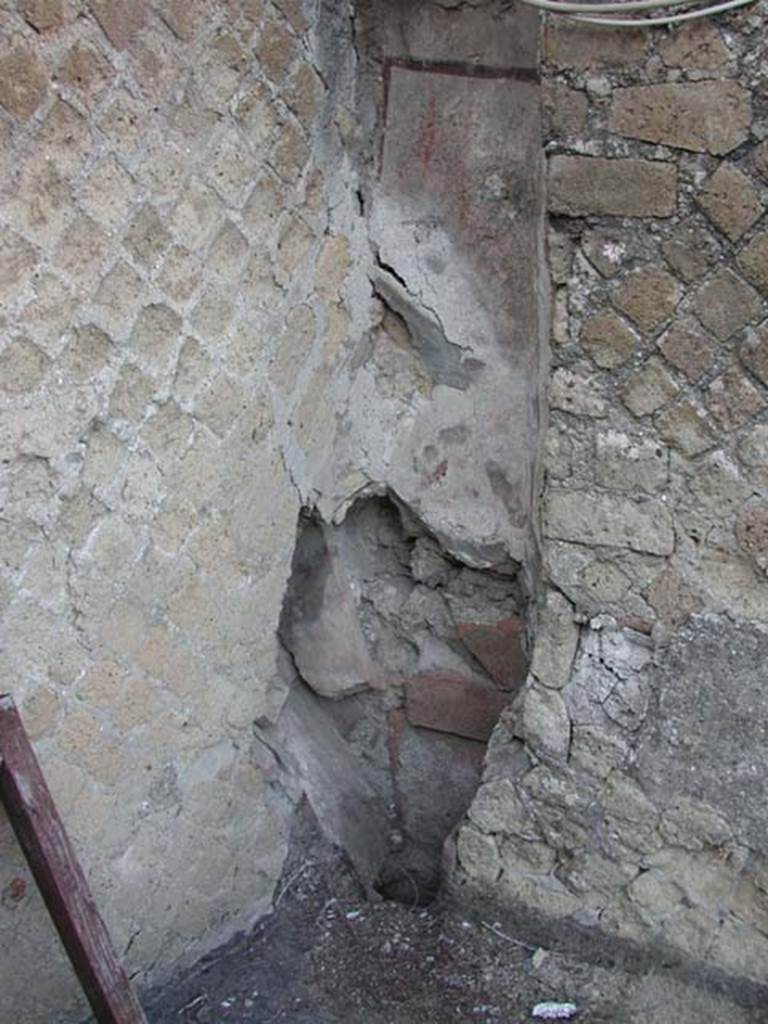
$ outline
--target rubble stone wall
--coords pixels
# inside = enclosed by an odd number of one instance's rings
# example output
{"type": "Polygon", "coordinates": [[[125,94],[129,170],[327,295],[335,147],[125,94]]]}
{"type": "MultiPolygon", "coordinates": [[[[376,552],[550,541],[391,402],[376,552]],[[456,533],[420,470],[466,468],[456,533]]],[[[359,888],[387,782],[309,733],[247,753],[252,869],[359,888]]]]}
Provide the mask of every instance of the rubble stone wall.
{"type": "Polygon", "coordinates": [[[765,835],[768,621],[768,220],[768,104],[766,4],[760,3],[731,16],[645,32],[588,28],[554,18],[544,27],[542,60],[548,165],[549,258],[554,294],[548,430],[542,503],[543,583],[538,634],[525,695],[496,729],[481,787],[457,839],[458,877],[539,918],[669,949],[734,976],[764,983],[768,957],[768,848],[765,835]]]}

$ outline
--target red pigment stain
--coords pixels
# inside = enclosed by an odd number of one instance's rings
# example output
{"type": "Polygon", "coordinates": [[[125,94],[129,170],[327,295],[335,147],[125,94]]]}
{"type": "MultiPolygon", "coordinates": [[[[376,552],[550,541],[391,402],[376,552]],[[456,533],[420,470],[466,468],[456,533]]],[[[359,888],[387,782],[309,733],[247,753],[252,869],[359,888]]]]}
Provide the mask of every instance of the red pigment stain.
{"type": "Polygon", "coordinates": [[[421,145],[419,149],[419,158],[422,165],[425,169],[429,166],[434,155],[437,147],[436,102],[434,97],[430,97],[426,117],[421,132],[421,145]]]}

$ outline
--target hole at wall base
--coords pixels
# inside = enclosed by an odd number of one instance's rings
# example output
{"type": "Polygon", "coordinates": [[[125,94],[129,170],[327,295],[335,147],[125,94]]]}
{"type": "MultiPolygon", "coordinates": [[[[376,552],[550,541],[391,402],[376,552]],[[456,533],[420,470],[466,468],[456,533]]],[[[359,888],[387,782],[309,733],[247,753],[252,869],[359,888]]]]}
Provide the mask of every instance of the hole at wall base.
{"type": "Polygon", "coordinates": [[[311,514],[302,516],[279,632],[290,674],[290,696],[280,723],[287,733],[282,744],[298,757],[300,778],[322,828],[349,856],[372,897],[411,907],[428,907],[439,893],[444,843],[462,819],[480,783],[487,742],[500,713],[510,703],[525,678],[524,593],[514,565],[506,561],[499,571],[472,568],[453,556],[407,508],[389,496],[359,499],[340,525],[327,525],[311,514]]]}

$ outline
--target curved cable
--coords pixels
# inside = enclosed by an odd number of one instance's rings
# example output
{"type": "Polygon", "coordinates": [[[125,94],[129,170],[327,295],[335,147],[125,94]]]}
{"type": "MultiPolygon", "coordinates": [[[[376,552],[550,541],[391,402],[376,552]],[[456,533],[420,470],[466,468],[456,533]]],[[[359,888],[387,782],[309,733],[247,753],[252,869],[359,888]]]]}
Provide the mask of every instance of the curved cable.
{"type": "Polygon", "coordinates": [[[692,4],[698,0],[626,0],[626,2],[610,2],[603,4],[591,2],[574,2],[574,0],[521,0],[521,2],[533,7],[586,23],[605,26],[639,28],[671,25],[721,13],[753,3],[756,0],[730,0],[693,11],[648,18],[612,18],[599,16],[602,12],[617,13],[622,11],[661,10],[692,4]]]}
{"type": "Polygon", "coordinates": [[[629,11],[663,9],[668,7],[692,5],[698,0],[630,0],[604,3],[594,2],[571,2],[571,0],[521,0],[526,4],[549,12],[565,14],[578,13],[617,13],[623,11],[629,11]]]}
{"type": "MultiPolygon", "coordinates": [[[[726,0],[728,1],[702,9],[665,17],[633,19],[603,18],[579,14],[571,15],[576,21],[606,26],[635,27],[665,26],[680,23],[742,7],[755,2],[755,0],[726,0]]],[[[530,0],[523,0],[524,3],[530,0]]]]}

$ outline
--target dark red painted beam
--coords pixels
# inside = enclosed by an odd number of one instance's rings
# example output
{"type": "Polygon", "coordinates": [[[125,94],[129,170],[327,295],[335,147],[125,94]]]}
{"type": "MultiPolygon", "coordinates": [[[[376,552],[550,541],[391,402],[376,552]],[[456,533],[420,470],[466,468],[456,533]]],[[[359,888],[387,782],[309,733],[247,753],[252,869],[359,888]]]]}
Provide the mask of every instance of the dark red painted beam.
{"type": "Polygon", "coordinates": [[[7,695],[0,695],[0,798],[67,953],[99,1024],[146,1024],[146,1019],[123,968],[117,957],[57,810],[13,699],[7,695]]]}

